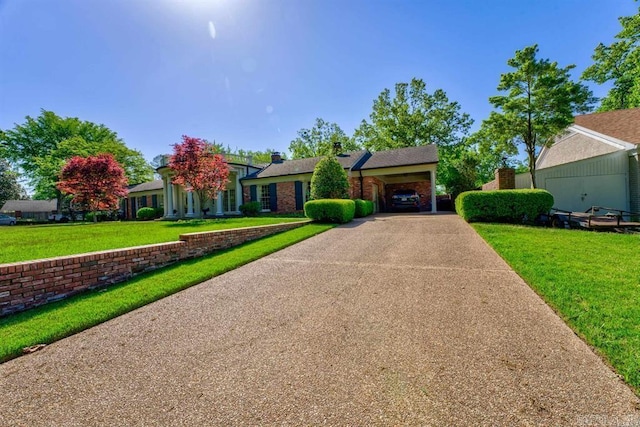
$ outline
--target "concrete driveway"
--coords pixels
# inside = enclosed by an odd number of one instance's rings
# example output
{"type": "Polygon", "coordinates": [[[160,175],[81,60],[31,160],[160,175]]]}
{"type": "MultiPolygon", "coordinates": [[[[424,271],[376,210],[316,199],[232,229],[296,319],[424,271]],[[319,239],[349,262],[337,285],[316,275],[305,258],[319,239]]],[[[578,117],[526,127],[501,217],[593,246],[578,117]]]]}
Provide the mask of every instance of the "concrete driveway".
{"type": "Polygon", "coordinates": [[[340,227],[153,304],[49,346],[39,352],[0,365],[0,425],[177,425],[640,425],[639,399],[461,219],[454,215],[407,215],[382,215],[340,227]]]}

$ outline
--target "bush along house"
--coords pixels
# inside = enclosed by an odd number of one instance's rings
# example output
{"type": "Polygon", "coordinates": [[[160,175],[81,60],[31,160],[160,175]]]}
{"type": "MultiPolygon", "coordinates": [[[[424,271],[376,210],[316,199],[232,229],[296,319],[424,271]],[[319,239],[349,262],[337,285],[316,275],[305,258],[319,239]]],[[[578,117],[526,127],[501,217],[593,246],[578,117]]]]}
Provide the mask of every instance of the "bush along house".
{"type": "MultiPolygon", "coordinates": [[[[158,193],[157,200],[162,200],[165,219],[189,218],[211,216],[240,215],[240,205],[254,201],[260,202],[262,212],[289,213],[303,210],[304,203],[309,200],[311,178],[316,164],[322,157],[288,160],[284,160],[279,153],[274,153],[268,165],[254,165],[250,158],[224,154],[231,171],[226,190],[218,194],[217,199],[205,201],[202,205],[192,193],[185,191],[182,187],[171,183],[171,171],[166,160],[156,171],[162,176],[162,194],[158,193]]],[[[438,159],[437,146],[433,145],[404,148],[371,153],[367,150],[353,151],[337,155],[337,159],[347,172],[350,184],[350,198],[373,201],[375,212],[386,211],[394,190],[416,190],[420,197],[420,210],[436,212],[436,197],[435,182],[438,159]]]]}

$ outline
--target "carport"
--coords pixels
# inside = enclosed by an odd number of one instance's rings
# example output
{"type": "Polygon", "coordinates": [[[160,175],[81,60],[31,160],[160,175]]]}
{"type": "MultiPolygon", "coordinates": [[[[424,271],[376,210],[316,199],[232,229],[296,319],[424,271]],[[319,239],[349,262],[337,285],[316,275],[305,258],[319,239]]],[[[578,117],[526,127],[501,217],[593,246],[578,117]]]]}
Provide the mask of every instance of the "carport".
{"type": "Polygon", "coordinates": [[[421,197],[420,203],[421,210],[425,210],[430,206],[430,212],[435,213],[437,209],[436,200],[436,173],[438,160],[437,147],[433,144],[427,146],[411,147],[402,149],[376,152],[371,154],[360,167],[356,167],[354,171],[360,180],[362,197],[377,202],[376,211],[383,211],[385,206],[380,206],[380,202],[387,203],[392,192],[398,189],[415,189],[421,197]]]}

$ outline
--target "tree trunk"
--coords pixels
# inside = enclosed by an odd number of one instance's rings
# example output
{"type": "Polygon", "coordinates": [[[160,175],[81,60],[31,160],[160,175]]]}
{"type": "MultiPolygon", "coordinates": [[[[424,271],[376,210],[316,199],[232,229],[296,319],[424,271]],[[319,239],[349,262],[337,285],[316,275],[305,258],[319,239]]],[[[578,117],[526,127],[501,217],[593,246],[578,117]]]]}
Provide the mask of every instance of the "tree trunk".
{"type": "Polygon", "coordinates": [[[529,155],[529,169],[531,180],[531,188],[536,190],[537,186],[535,173],[536,171],[535,158],[530,152],[529,155]]]}

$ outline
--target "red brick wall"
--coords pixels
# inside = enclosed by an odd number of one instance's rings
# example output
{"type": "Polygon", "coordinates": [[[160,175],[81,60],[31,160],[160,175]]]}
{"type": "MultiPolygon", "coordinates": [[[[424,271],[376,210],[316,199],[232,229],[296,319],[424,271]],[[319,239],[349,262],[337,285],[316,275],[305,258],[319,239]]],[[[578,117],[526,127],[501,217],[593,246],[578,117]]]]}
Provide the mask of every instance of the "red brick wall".
{"type": "Polygon", "coordinates": [[[184,234],[180,236],[180,241],[160,244],[55,258],[51,259],[0,265],[0,316],[16,312],[61,299],[86,290],[102,287],[124,281],[138,274],[165,266],[180,260],[197,257],[219,250],[235,246],[248,241],[304,225],[307,221],[296,222],[228,230],[184,234]]]}
{"type": "Polygon", "coordinates": [[[350,178],[350,188],[349,193],[351,199],[361,199],[373,201],[373,187],[375,184],[378,188],[378,201],[380,210],[384,210],[384,206],[386,197],[385,190],[385,184],[379,179],[377,177],[369,176],[362,178],[363,190],[361,193],[361,187],[360,176],[350,178]]]}
{"type": "Polygon", "coordinates": [[[292,182],[282,182],[276,184],[277,202],[277,212],[296,212],[295,193],[295,183],[291,181],[292,182]]]}

